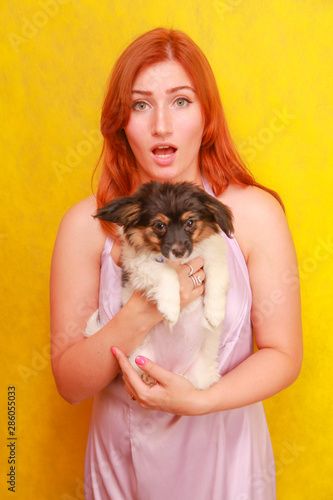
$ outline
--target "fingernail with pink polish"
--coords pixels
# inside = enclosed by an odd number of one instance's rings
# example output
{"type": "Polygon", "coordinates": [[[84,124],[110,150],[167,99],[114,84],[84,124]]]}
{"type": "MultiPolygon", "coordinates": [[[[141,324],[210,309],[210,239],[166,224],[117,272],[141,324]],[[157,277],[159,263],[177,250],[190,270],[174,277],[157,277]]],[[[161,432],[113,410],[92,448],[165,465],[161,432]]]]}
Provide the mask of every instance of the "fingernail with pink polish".
{"type": "Polygon", "coordinates": [[[115,354],[116,356],[116,350],[113,346],[111,349],[111,350],[114,356],[115,354]]]}
{"type": "Polygon", "coordinates": [[[137,356],[135,359],[136,364],[140,366],[141,366],[145,365],[146,361],[146,360],[147,359],[142,356],[137,356]]]}

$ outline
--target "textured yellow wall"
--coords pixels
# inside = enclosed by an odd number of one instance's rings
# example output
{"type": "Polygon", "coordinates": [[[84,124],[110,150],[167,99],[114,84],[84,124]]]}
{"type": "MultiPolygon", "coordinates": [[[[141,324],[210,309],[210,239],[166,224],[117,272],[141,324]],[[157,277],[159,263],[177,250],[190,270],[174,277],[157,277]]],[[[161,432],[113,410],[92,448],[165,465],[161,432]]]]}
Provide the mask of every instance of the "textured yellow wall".
{"type": "MultiPolygon", "coordinates": [[[[296,384],[265,403],[276,458],[278,500],[333,499],[332,474],[332,359],[333,355],[332,324],[333,225],[332,220],[332,39],[333,5],[329,0],[283,0],[266,2],[262,0],[166,0],[154,2],[123,0],[12,0],[1,2],[1,130],[2,144],[0,233],[2,293],[1,307],[0,424],[0,498],[82,500],[83,461],[90,406],[89,401],[75,408],[62,401],[56,393],[49,364],[48,283],[51,254],[58,225],[67,208],[90,193],[90,176],[100,152],[101,140],[97,131],[104,88],[111,66],[124,47],[139,33],[161,25],[184,30],[200,45],[210,60],[216,75],[232,133],[243,156],[259,181],[276,189],[284,199],[299,258],[303,305],[305,352],[304,368],[296,384]],[[9,386],[14,386],[16,394],[16,440],[7,440],[7,395],[9,386]],[[14,442],[16,495],[8,491],[4,473],[9,473],[10,442],[14,442]]],[[[271,305],[268,301],[264,313],[268,315],[271,305]]]]}

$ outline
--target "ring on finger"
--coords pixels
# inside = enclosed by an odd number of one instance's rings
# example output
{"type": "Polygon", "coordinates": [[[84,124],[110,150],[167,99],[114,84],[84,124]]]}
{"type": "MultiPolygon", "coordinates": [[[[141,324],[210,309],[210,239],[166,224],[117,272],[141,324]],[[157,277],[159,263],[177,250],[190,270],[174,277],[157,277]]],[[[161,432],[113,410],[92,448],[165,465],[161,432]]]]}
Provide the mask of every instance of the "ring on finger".
{"type": "Polygon", "coordinates": [[[190,277],[192,280],[194,287],[195,288],[201,285],[202,284],[202,280],[201,276],[196,277],[195,275],[191,275],[190,277]]]}
{"type": "Polygon", "coordinates": [[[192,266],[188,263],[185,263],[186,266],[187,264],[188,268],[189,266],[190,272],[188,276],[191,277],[192,277],[194,271],[192,266]]]}
{"type": "Polygon", "coordinates": [[[149,386],[150,387],[154,387],[152,386],[156,385],[157,381],[149,375],[147,373],[143,373],[141,376],[141,378],[145,384],[149,386]]]}

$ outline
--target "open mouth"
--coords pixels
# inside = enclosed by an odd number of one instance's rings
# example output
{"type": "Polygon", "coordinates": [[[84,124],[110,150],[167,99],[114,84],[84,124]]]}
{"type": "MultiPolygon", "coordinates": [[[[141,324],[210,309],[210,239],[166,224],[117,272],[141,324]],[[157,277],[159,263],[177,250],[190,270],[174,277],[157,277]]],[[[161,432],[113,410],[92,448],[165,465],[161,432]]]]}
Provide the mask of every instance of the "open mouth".
{"type": "Polygon", "coordinates": [[[177,150],[176,148],[169,145],[161,145],[163,146],[158,146],[153,149],[152,152],[155,157],[162,160],[169,159],[173,157],[177,150]]]}

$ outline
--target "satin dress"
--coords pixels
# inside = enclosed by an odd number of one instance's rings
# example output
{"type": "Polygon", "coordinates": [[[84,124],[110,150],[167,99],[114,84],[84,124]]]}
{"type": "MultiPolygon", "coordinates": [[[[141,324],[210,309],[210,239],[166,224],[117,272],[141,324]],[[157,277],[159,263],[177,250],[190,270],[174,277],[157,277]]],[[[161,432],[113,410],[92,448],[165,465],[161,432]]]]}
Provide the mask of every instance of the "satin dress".
{"type": "MultiPolygon", "coordinates": [[[[178,416],[163,412],[144,409],[130,399],[119,374],[107,387],[94,396],[85,463],[85,500],[276,500],[274,458],[262,402],[241,408],[202,416],[178,416]]],[[[227,299],[225,320],[222,325],[218,357],[219,369],[222,375],[230,371],[253,353],[252,331],[250,317],[252,298],[247,267],[242,253],[235,238],[230,239],[222,233],[226,241],[230,283],[227,299]]],[[[194,344],[200,341],[202,307],[194,311],[182,314],[172,333],[162,322],[155,326],[152,332],[156,354],[156,362],[175,372],[184,372],[193,360],[194,344]]],[[[121,308],[121,270],[111,258],[113,239],[107,238],[101,260],[99,311],[101,324],[106,324],[121,308]]],[[[206,191],[213,194],[209,185],[204,181],[206,191]]]]}

